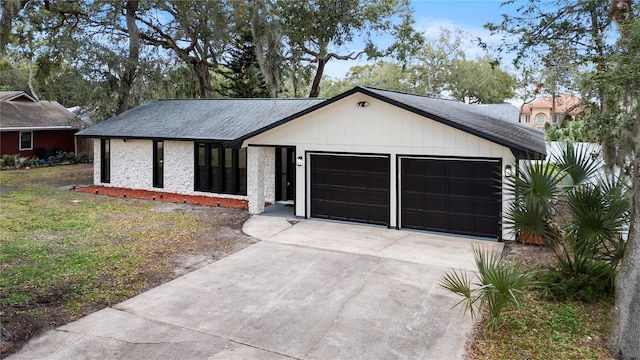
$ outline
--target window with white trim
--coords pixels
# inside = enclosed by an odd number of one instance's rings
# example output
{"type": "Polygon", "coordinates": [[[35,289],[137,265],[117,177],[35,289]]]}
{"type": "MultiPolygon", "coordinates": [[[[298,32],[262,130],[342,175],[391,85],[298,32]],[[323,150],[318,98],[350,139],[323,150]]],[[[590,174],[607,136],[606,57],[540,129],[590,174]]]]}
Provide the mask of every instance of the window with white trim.
{"type": "Polygon", "coordinates": [[[536,123],[539,124],[545,124],[546,122],[546,116],[543,114],[540,114],[536,115],[536,123]]]}
{"type": "Polygon", "coordinates": [[[22,130],[19,134],[20,137],[19,150],[32,150],[33,148],[33,132],[31,131],[26,131],[22,132],[22,130]]]}

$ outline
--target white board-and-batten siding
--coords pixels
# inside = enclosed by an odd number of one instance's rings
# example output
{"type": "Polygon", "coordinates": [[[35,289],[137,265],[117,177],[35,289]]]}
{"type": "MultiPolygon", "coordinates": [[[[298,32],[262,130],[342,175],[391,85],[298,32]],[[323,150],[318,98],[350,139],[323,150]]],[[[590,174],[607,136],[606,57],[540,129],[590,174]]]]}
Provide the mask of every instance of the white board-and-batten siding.
{"type": "MultiPolygon", "coordinates": [[[[390,182],[390,227],[396,227],[398,222],[396,211],[398,201],[396,192],[399,176],[396,172],[397,166],[397,155],[435,156],[469,158],[490,158],[501,159],[502,166],[514,163],[515,157],[509,148],[397,107],[363,94],[357,93],[246,140],[243,145],[248,147],[269,145],[276,146],[296,146],[296,156],[304,156],[305,165],[296,167],[296,193],[295,216],[304,216],[309,213],[309,194],[305,191],[308,186],[309,161],[311,152],[370,154],[378,154],[389,155],[391,173],[390,182]],[[356,103],[366,101],[369,106],[359,107],[356,103]]],[[[508,196],[503,190],[503,211],[507,208],[508,196]]],[[[512,234],[503,229],[503,238],[513,238],[512,234]]]]}

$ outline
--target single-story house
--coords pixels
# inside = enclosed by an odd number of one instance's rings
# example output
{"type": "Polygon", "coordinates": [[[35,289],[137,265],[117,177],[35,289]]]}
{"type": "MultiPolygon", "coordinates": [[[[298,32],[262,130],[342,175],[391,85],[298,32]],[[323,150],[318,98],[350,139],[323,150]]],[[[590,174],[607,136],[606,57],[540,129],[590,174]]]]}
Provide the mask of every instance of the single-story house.
{"type": "Polygon", "coordinates": [[[18,154],[23,157],[39,156],[44,158],[55,154],[53,150],[61,150],[67,152],[76,152],[76,141],[74,134],[83,128],[83,123],[73,114],[57,102],[53,101],[38,101],[22,91],[0,91],[0,155],[9,154],[18,154]]]}
{"type": "Polygon", "coordinates": [[[501,224],[509,196],[501,185],[516,160],[544,156],[546,149],[543,132],[514,122],[492,118],[480,107],[456,101],[367,87],[358,87],[330,99],[212,99],[151,101],[78,133],[78,137],[95,138],[94,182],[99,185],[192,195],[203,195],[247,201],[250,214],[264,212],[265,203],[292,201],[294,215],[299,217],[341,220],[386,226],[390,228],[437,231],[497,239],[511,237],[501,224]]]}

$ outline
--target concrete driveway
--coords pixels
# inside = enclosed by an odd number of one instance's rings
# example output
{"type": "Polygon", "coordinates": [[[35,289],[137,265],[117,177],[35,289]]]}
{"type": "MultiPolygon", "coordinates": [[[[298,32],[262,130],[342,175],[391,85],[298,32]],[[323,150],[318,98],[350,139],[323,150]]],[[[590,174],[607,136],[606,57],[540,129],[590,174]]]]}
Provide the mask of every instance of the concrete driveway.
{"type": "Polygon", "coordinates": [[[304,220],[293,225],[284,218],[254,216],[244,225],[245,232],[264,241],[117,305],[97,312],[77,321],[48,332],[30,342],[10,359],[205,359],[461,359],[465,356],[464,346],[472,328],[471,319],[451,307],[458,299],[437,286],[440,276],[451,267],[471,268],[472,244],[502,250],[502,244],[447,236],[392,230],[375,227],[310,220],[304,220]]]}

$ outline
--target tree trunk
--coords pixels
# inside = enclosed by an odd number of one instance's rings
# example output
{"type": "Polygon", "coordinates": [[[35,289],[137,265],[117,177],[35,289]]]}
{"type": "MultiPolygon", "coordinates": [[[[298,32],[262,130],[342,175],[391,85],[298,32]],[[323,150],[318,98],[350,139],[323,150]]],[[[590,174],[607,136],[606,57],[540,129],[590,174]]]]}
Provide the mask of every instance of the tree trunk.
{"type": "Polygon", "coordinates": [[[137,74],[139,60],[140,46],[140,40],[138,28],[135,21],[137,9],[139,4],[137,0],[129,0],[125,5],[125,11],[127,31],[129,36],[129,54],[125,62],[124,72],[121,77],[118,95],[118,101],[116,111],[116,115],[123,113],[129,109],[129,100],[132,87],[137,74]]]}
{"type": "Polygon", "coordinates": [[[211,85],[211,79],[209,71],[209,67],[204,61],[200,61],[194,60],[192,63],[195,72],[198,79],[199,85],[199,98],[212,98],[211,85]]]}
{"type": "Polygon", "coordinates": [[[636,151],[634,155],[633,192],[632,208],[636,210],[632,212],[630,231],[626,246],[625,253],[616,280],[616,299],[613,314],[613,325],[610,348],[614,356],[620,360],[640,360],[640,230],[640,218],[636,209],[640,209],[640,152],[636,151]]]}
{"type": "Polygon", "coordinates": [[[324,68],[327,61],[323,58],[319,58],[318,61],[318,65],[314,79],[312,85],[309,95],[309,98],[316,98],[319,96],[320,86],[320,82],[323,75],[324,68]]]}

